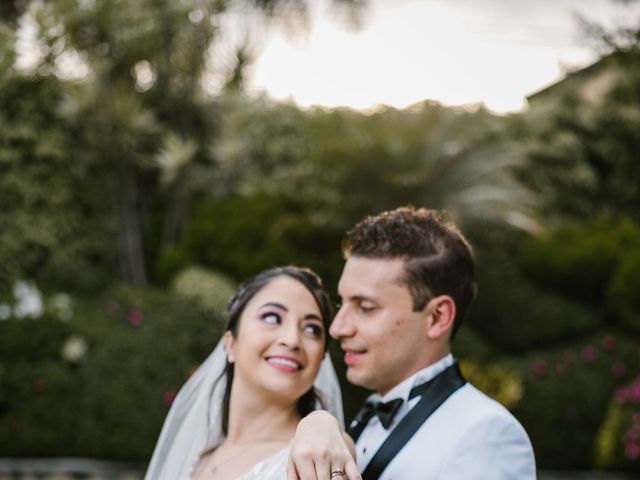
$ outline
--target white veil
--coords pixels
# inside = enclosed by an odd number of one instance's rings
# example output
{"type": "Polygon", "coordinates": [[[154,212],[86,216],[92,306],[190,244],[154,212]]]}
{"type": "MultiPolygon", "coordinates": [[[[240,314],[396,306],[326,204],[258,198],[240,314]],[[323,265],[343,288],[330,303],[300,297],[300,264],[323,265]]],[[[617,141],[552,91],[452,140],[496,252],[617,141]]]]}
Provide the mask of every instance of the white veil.
{"type": "MultiPolygon", "coordinates": [[[[203,451],[220,443],[223,439],[221,427],[221,407],[226,385],[226,380],[223,374],[226,364],[226,353],[221,339],[214,350],[200,366],[180,390],[168,413],[145,476],[145,480],[189,480],[191,471],[203,451]]],[[[326,409],[337,418],[341,425],[344,423],[341,394],[337,376],[327,351],[314,385],[324,405],[317,407],[326,409]]]]}

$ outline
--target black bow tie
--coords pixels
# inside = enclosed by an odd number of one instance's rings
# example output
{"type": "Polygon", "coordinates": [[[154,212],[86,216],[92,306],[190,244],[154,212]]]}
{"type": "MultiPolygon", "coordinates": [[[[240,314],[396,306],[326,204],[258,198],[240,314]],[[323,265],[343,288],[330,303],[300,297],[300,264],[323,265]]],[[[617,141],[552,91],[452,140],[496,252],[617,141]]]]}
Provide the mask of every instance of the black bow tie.
{"type": "MultiPolygon", "coordinates": [[[[378,416],[385,430],[389,428],[395,416],[404,402],[402,398],[398,398],[384,403],[380,402],[367,401],[358,413],[355,419],[350,426],[350,433],[353,438],[357,438],[369,421],[374,416],[378,416]]],[[[430,381],[412,388],[408,399],[423,395],[429,387],[432,382],[430,381]]]]}
{"type": "Polygon", "coordinates": [[[404,402],[404,400],[400,398],[385,402],[366,402],[365,404],[358,414],[356,420],[360,424],[366,425],[373,416],[378,416],[384,428],[388,429],[392,422],[396,414],[404,402]]]}

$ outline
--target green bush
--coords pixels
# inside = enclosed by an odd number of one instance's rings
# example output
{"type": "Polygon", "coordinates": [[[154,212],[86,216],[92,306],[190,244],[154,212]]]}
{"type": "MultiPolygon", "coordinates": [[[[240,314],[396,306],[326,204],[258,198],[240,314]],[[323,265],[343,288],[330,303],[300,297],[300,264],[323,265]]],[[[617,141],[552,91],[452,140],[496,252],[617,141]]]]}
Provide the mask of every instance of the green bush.
{"type": "Polygon", "coordinates": [[[595,438],[604,420],[607,406],[614,391],[638,373],[637,360],[637,346],[634,340],[618,334],[604,333],[564,348],[526,356],[520,364],[524,375],[524,396],[515,412],[530,436],[538,464],[544,468],[584,468],[593,465],[593,453],[595,449],[595,438]]]}
{"type": "Polygon", "coordinates": [[[279,195],[256,194],[248,197],[237,196],[221,200],[203,200],[194,207],[183,237],[177,247],[164,252],[158,266],[161,278],[167,281],[188,265],[200,265],[209,269],[224,272],[237,281],[242,281],[265,269],[280,265],[295,264],[311,267],[324,278],[331,280],[338,278],[342,262],[340,248],[341,233],[316,224],[311,214],[298,202],[279,195]]]}
{"type": "Polygon", "coordinates": [[[0,289],[3,282],[27,277],[36,280],[42,285],[86,291],[98,291],[112,278],[115,264],[111,252],[112,218],[107,187],[111,180],[91,156],[77,150],[77,139],[70,136],[70,127],[60,115],[60,102],[64,95],[65,85],[52,76],[15,76],[5,79],[0,90],[0,209],[0,231],[12,233],[0,236],[0,289]]]}
{"type": "Polygon", "coordinates": [[[618,266],[621,256],[630,249],[637,250],[640,245],[640,226],[628,220],[617,221],[601,219],[590,223],[573,225],[557,229],[545,238],[534,239],[524,242],[519,260],[528,276],[534,280],[543,288],[568,295],[587,304],[597,304],[604,301],[608,285],[618,266]]]}
{"type": "Polygon", "coordinates": [[[614,274],[609,287],[607,300],[609,309],[616,314],[623,326],[640,335],[640,243],[635,249],[630,251],[623,255],[619,263],[619,266],[614,274]]]}
{"type": "Polygon", "coordinates": [[[233,281],[223,274],[219,272],[214,272],[200,267],[192,266],[184,269],[172,280],[172,289],[176,294],[196,303],[202,308],[211,312],[221,314],[225,313],[230,300],[235,293],[236,287],[233,281]]]}
{"type": "Polygon", "coordinates": [[[126,460],[148,461],[171,401],[190,373],[214,346],[222,328],[222,320],[171,294],[158,290],[121,287],[99,297],[80,299],[75,302],[73,318],[67,322],[45,318],[20,320],[13,318],[0,322],[0,370],[2,374],[2,402],[0,412],[0,451],[9,456],[56,456],[67,455],[126,460]]]}
{"type": "Polygon", "coordinates": [[[498,363],[488,363],[482,364],[464,360],[460,360],[460,367],[465,378],[477,388],[509,409],[515,409],[522,399],[523,395],[523,381],[521,376],[515,368],[511,367],[506,367],[498,363]]]}
{"type": "Polygon", "coordinates": [[[42,318],[11,319],[0,322],[0,370],[2,374],[2,393],[0,407],[0,450],[6,455],[40,456],[46,452],[50,455],[64,455],[69,447],[74,448],[77,429],[78,393],[80,389],[79,379],[73,366],[64,361],[61,354],[64,345],[72,330],[70,325],[45,314],[42,318]]]}
{"type": "Polygon", "coordinates": [[[459,359],[464,359],[470,361],[483,363],[488,362],[495,358],[498,351],[490,344],[486,340],[483,336],[478,333],[468,325],[463,325],[454,338],[452,344],[452,350],[455,356],[459,359]]]}
{"type": "Polygon", "coordinates": [[[479,251],[477,255],[477,272],[478,296],[471,310],[468,322],[470,327],[482,334],[485,338],[498,347],[513,352],[523,352],[536,347],[554,345],[594,331],[598,328],[601,322],[600,313],[594,309],[540,288],[528,281],[519,268],[512,254],[501,245],[488,251],[479,251]]]}
{"type": "Polygon", "coordinates": [[[640,472],[640,377],[638,377],[629,386],[618,389],[610,402],[605,420],[597,437],[596,464],[600,467],[607,468],[626,469],[640,472]]]}

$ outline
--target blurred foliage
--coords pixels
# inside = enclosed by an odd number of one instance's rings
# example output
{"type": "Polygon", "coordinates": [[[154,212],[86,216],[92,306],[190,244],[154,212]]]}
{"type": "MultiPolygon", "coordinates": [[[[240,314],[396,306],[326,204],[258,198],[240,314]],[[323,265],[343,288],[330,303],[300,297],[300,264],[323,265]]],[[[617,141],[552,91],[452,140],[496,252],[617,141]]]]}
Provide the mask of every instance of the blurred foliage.
{"type": "Polygon", "coordinates": [[[179,272],[172,281],[171,288],[176,294],[196,303],[202,308],[211,312],[223,315],[227,310],[228,305],[236,290],[233,280],[218,272],[210,271],[204,268],[195,266],[190,266],[179,272]]]}
{"type": "Polygon", "coordinates": [[[609,89],[595,101],[589,101],[581,96],[578,80],[559,86],[551,97],[540,105],[532,101],[531,112],[513,122],[515,136],[521,139],[529,160],[520,171],[520,179],[542,195],[544,214],[557,221],[568,218],[588,220],[598,216],[626,216],[636,221],[640,220],[640,198],[637,194],[637,186],[640,182],[640,138],[637,127],[640,117],[640,49],[617,50],[600,61],[599,69],[608,69],[616,76],[609,89]]]}
{"type": "Polygon", "coordinates": [[[553,231],[547,236],[529,240],[522,245],[521,262],[530,277],[550,290],[563,293],[586,303],[602,303],[608,290],[608,285],[620,266],[623,256],[640,254],[640,225],[628,219],[616,221],[601,219],[595,221],[564,226],[553,231]]]}
{"type": "Polygon", "coordinates": [[[635,248],[634,250],[628,251],[621,254],[618,267],[611,280],[608,288],[607,297],[609,309],[617,314],[620,324],[636,334],[640,334],[640,248],[635,248]]]}
{"type": "Polygon", "coordinates": [[[104,189],[96,182],[87,183],[93,174],[99,174],[98,166],[87,159],[81,161],[69,152],[73,150],[73,140],[64,121],[58,115],[57,106],[65,91],[65,86],[53,77],[46,78],[13,76],[3,79],[0,90],[0,186],[0,230],[12,233],[0,237],[0,283],[24,277],[35,279],[46,285],[83,290],[104,286],[113,272],[109,266],[112,261],[108,243],[109,205],[104,202],[104,189]]]}
{"type": "Polygon", "coordinates": [[[226,116],[215,149],[215,156],[221,163],[226,185],[245,193],[257,192],[296,194],[296,201],[309,203],[319,221],[330,221],[344,230],[363,215],[409,203],[447,210],[461,224],[469,226],[480,221],[511,225],[529,231],[535,231],[538,227],[535,211],[535,198],[513,177],[513,167],[524,162],[519,149],[506,135],[506,121],[483,110],[471,111],[447,108],[433,102],[423,102],[403,111],[387,107],[368,115],[348,109],[302,111],[290,105],[276,105],[265,99],[249,102],[236,99],[226,104],[234,107],[234,113],[226,116]]]}
{"type": "Polygon", "coordinates": [[[515,369],[508,369],[498,364],[479,364],[467,361],[460,361],[460,368],[465,378],[476,387],[508,408],[513,409],[517,407],[523,396],[523,382],[519,372],[515,369]]]}
{"type": "Polygon", "coordinates": [[[531,239],[524,243],[521,253],[521,263],[528,276],[542,287],[550,291],[559,292],[571,297],[590,307],[594,311],[600,310],[602,317],[610,322],[618,323],[637,334],[640,330],[639,304],[640,292],[640,225],[628,219],[616,221],[601,219],[589,223],[569,225],[555,230],[549,236],[536,239],[531,239]]]}
{"type": "Polygon", "coordinates": [[[640,376],[629,385],[618,389],[610,402],[605,419],[598,434],[597,443],[597,448],[595,453],[596,463],[599,467],[626,469],[640,472],[640,376]]]}
{"type": "Polygon", "coordinates": [[[624,334],[610,331],[603,331],[595,336],[546,351],[530,354],[522,359],[520,370],[524,375],[524,396],[515,413],[529,434],[539,463],[547,468],[579,469],[592,465],[596,435],[605,418],[607,406],[614,391],[627,382],[638,370],[639,353],[637,342],[624,334]]]}
{"type": "Polygon", "coordinates": [[[339,242],[342,234],[315,224],[302,204],[281,196],[257,194],[249,197],[236,196],[217,201],[205,200],[195,205],[182,240],[176,247],[165,254],[160,265],[162,275],[169,275],[186,265],[195,263],[206,267],[223,271],[239,281],[249,277],[259,271],[279,265],[294,264],[309,266],[326,278],[337,278],[341,261],[339,242]]]}
{"type": "Polygon", "coordinates": [[[144,461],[149,458],[173,396],[192,371],[213,347],[221,332],[221,320],[166,292],[119,287],[102,296],[75,302],[73,320],[62,321],[45,312],[41,318],[20,319],[12,318],[0,322],[0,369],[2,373],[2,402],[0,406],[0,450],[8,456],[64,456],[71,452],[80,456],[144,461]]]}
{"type": "MultiPolygon", "coordinates": [[[[66,79],[63,99],[57,110],[65,121],[66,133],[73,132],[73,141],[64,145],[64,151],[81,167],[94,166],[92,186],[99,189],[109,211],[103,219],[108,227],[107,243],[117,264],[116,273],[121,281],[141,285],[148,284],[158,253],[174,246],[181,234],[192,196],[197,193],[200,178],[209,178],[207,189],[217,189],[215,159],[210,155],[209,141],[215,135],[220,114],[215,100],[206,94],[204,86],[216,79],[233,83],[242,65],[231,65],[228,70],[212,65],[212,48],[219,40],[222,15],[234,6],[250,4],[274,18],[291,14],[299,18],[307,18],[307,1],[272,0],[257,2],[240,2],[209,0],[188,0],[177,2],[110,0],[81,1],[73,0],[57,0],[49,2],[31,1],[13,5],[11,18],[24,9],[23,20],[35,30],[33,74],[66,79]]],[[[11,26],[4,24],[0,34],[1,45],[13,59],[13,44],[2,33],[11,26]]],[[[335,0],[336,5],[352,7],[352,13],[365,2],[354,0],[335,0]]],[[[72,140],[67,134],[61,140],[72,140]]]]}
{"type": "MultiPolygon", "coordinates": [[[[639,208],[637,189],[640,179],[637,160],[640,156],[640,138],[637,127],[640,116],[640,59],[637,48],[616,51],[587,72],[575,74],[540,100],[531,101],[531,112],[513,120],[513,137],[519,138],[527,154],[527,163],[519,171],[519,178],[539,194],[541,211],[549,228],[544,235],[511,243],[508,252],[525,283],[512,276],[511,280],[520,289],[529,284],[529,295],[517,297],[524,312],[537,311],[522,327],[546,331],[550,320],[557,330],[539,345],[537,353],[527,352],[530,371],[525,378],[525,396],[516,413],[531,436],[539,465],[557,468],[581,468],[594,464],[594,451],[600,466],[620,467],[625,454],[625,432],[618,428],[617,407],[605,418],[606,410],[614,391],[638,373],[639,361],[637,346],[638,255],[640,251],[639,208]],[[598,98],[584,99],[581,83],[605,70],[613,75],[609,89],[598,98]],[[558,305],[546,311],[539,308],[550,298],[566,306],[564,310],[558,305]],[[602,333],[602,340],[592,336],[604,328],[619,328],[615,336],[602,333]],[[602,461],[603,449],[607,451],[608,461],[602,461]],[[595,439],[599,429],[602,435],[597,445],[595,439]]],[[[537,336],[530,331],[519,332],[512,328],[511,333],[526,341],[537,336]]],[[[505,288],[503,300],[507,306],[514,300],[511,289],[505,288]]],[[[490,315],[500,303],[494,294],[495,306],[483,311],[490,315]]],[[[502,276],[509,270],[503,266],[496,268],[502,276]]],[[[484,308],[481,295],[477,307],[484,308]]],[[[493,262],[494,252],[486,260],[493,262]]]]}
{"type": "MultiPolygon", "coordinates": [[[[586,305],[565,297],[558,291],[539,286],[523,273],[523,269],[518,261],[521,244],[527,237],[517,237],[508,231],[493,229],[489,231],[482,231],[477,233],[478,238],[474,241],[477,269],[478,294],[468,319],[469,326],[481,333],[487,340],[503,351],[524,352],[537,348],[558,344],[595,331],[603,321],[598,311],[586,305]]],[[[554,251],[549,249],[548,254],[553,255],[554,251]]],[[[540,266],[541,271],[549,271],[540,266]]]]}

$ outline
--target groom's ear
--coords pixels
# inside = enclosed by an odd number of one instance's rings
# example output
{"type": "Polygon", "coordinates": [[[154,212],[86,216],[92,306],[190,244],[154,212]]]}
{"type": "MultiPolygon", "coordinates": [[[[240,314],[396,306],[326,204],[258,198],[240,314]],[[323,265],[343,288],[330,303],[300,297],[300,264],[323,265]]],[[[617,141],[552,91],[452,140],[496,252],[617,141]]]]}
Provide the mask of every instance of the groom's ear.
{"type": "Polygon", "coordinates": [[[425,311],[427,326],[427,337],[432,340],[437,340],[443,337],[449,337],[453,326],[456,312],[455,302],[449,295],[441,295],[431,299],[425,307],[425,311]]]}
{"type": "Polygon", "coordinates": [[[230,364],[235,362],[235,351],[234,353],[235,340],[231,331],[227,330],[224,334],[223,339],[225,349],[227,356],[227,360],[230,364]]]}

